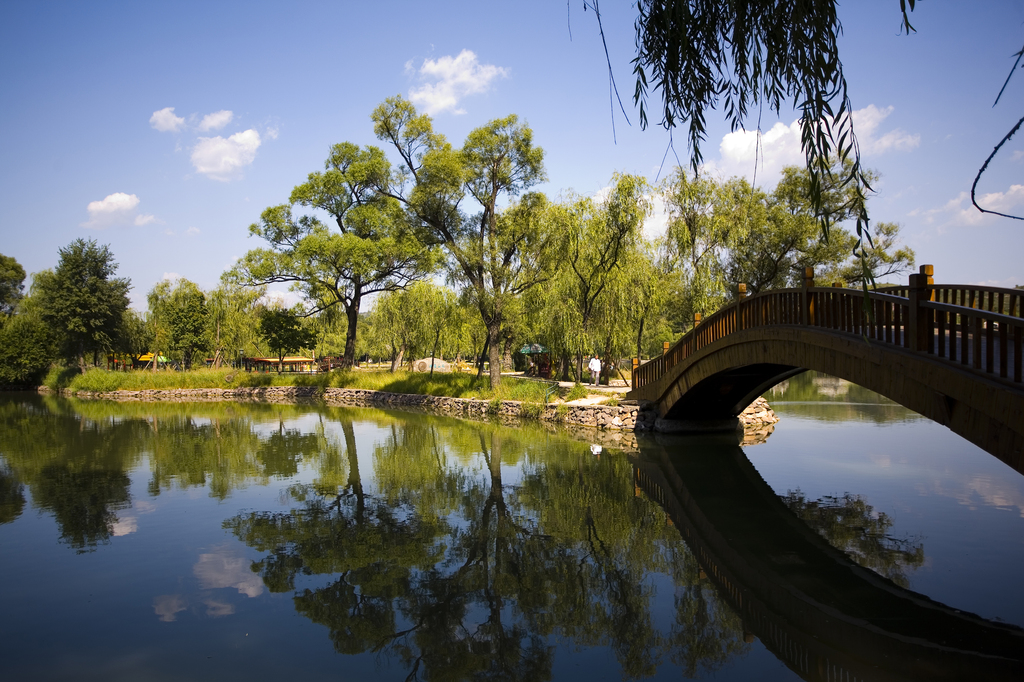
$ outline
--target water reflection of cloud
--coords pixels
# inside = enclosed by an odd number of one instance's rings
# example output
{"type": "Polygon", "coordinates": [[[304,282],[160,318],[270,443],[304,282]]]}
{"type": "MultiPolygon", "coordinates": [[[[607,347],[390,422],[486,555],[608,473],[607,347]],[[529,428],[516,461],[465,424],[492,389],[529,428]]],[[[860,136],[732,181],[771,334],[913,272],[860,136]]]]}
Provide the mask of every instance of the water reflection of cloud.
{"type": "Polygon", "coordinates": [[[1020,486],[1005,480],[982,475],[974,475],[965,479],[961,488],[957,489],[945,486],[941,481],[933,481],[931,493],[951,498],[972,510],[976,510],[982,501],[984,506],[1015,511],[1024,519],[1024,491],[1020,486]]]}
{"type": "Polygon", "coordinates": [[[239,592],[253,598],[263,593],[264,586],[261,578],[250,570],[248,560],[243,557],[235,555],[226,547],[220,547],[209,553],[200,555],[199,560],[194,567],[194,573],[203,589],[236,588],[239,592]]]}
{"type": "Polygon", "coordinates": [[[165,622],[175,622],[177,613],[187,608],[186,603],[181,595],[162,595],[154,598],[153,608],[160,621],[165,622]]]}
{"type": "Polygon", "coordinates": [[[112,526],[112,536],[119,537],[134,533],[137,531],[137,518],[132,516],[127,516],[123,517],[119,517],[117,521],[112,526]]]}
{"type": "Polygon", "coordinates": [[[203,602],[207,607],[207,615],[211,617],[220,617],[230,615],[235,612],[235,607],[231,604],[210,598],[203,600],[203,602]]]}

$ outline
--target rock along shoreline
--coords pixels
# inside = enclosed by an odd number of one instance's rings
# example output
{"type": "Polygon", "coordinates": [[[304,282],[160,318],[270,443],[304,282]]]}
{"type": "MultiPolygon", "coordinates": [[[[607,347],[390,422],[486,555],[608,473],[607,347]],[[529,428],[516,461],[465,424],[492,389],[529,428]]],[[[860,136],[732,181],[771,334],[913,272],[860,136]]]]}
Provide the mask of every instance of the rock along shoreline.
{"type": "MultiPolygon", "coordinates": [[[[653,404],[646,401],[621,401],[619,405],[550,404],[546,405],[506,400],[501,401],[399,393],[359,389],[285,386],[281,387],[121,390],[108,392],[64,391],[59,393],[83,399],[100,399],[122,401],[189,401],[291,402],[298,400],[316,400],[334,406],[377,407],[420,410],[442,415],[471,418],[530,419],[576,427],[586,427],[603,430],[640,432],[662,430],[658,414],[653,404]]],[[[738,416],[733,429],[746,431],[771,429],[779,419],[764,398],[759,397],[738,416]]],[[[52,392],[48,387],[38,387],[41,393],[52,392]]]]}

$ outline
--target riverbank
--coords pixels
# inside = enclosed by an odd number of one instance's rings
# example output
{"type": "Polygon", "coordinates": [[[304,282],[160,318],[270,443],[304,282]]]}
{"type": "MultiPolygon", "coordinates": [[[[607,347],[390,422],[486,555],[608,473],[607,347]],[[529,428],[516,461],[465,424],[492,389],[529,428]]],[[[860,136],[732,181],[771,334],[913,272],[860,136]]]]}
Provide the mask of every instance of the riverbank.
{"type": "MultiPolygon", "coordinates": [[[[105,391],[77,391],[72,395],[81,399],[99,399],[125,401],[228,401],[289,402],[297,400],[319,400],[329,405],[415,409],[443,415],[475,418],[530,419],[551,423],[613,431],[654,431],[659,416],[651,403],[624,400],[614,405],[610,405],[565,402],[546,404],[512,400],[463,398],[359,389],[309,386],[263,386],[256,387],[125,390],[105,391]]],[[[759,397],[738,418],[737,429],[765,431],[779,419],[765,400],[759,397]]],[[[39,391],[45,393],[64,393],[39,386],[39,391]]]]}

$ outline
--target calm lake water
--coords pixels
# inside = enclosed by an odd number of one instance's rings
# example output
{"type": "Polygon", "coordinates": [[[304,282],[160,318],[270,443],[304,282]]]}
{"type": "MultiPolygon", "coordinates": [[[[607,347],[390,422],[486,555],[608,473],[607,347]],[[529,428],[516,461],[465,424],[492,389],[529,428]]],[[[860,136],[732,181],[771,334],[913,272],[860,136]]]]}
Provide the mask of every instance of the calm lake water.
{"type": "MultiPolygon", "coordinates": [[[[1014,642],[1024,621],[1024,477],[947,430],[862,389],[825,377],[801,375],[768,396],[782,420],[763,443],[740,445],[735,438],[648,438],[600,448],[539,425],[500,426],[409,413],[303,405],[111,403],[0,393],[0,680],[382,679],[826,679],[835,671],[882,670],[884,679],[898,679],[905,670],[955,670],[959,660],[942,658],[961,641],[1014,642]],[[886,650],[882,664],[867,649],[886,650]]],[[[1007,680],[998,665],[984,674],[1007,680]]]]}

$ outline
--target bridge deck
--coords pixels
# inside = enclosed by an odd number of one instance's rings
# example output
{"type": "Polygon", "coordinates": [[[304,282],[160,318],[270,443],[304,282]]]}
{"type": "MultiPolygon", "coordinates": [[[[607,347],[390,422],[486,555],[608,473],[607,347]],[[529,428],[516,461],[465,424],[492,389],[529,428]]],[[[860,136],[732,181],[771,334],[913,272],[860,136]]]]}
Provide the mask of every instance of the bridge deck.
{"type": "Polygon", "coordinates": [[[709,419],[736,416],[761,390],[802,369],[817,369],[867,386],[947,426],[1024,473],[1024,291],[961,285],[936,285],[922,275],[914,275],[911,287],[894,287],[865,294],[858,290],[812,287],[765,292],[735,301],[699,324],[662,355],[636,368],[629,398],[654,401],[663,417],[709,419]],[[795,346],[818,360],[816,365],[793,351],[795,346]],[[722,350],[742,344],[747,347],[730,355],[722,350]],[[853,365],[868,362],[868,370],[853,365]]]}

